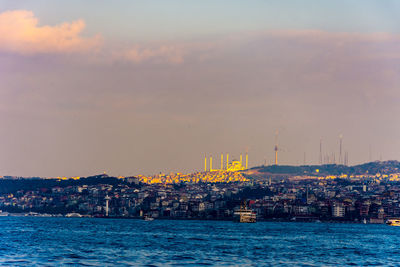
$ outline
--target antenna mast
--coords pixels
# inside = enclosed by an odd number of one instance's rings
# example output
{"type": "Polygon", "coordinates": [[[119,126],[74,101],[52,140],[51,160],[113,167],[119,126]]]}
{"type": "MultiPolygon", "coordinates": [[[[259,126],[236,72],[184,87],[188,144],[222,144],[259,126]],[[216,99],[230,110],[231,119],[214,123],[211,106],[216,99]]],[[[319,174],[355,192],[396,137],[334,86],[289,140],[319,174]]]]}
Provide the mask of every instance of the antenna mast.
{"type": "Polygon", "coordinates": [[[342,151],[342,142],[343,136],[341,133],[339,137],[340,138],[340,142],[339,157],[339,164],[343,164],[342,151]]]}
{"type": "Polygon", "coordinates": [[[320,144],[319,159],[319,163],[321,166],[323,162],[322,157],[322,138],[320,138],[320,144]]]}
{"type": "Polygon", "coordinates": [[[275,145],[274,149],[275,153],[275,165],[278,165],[278,131],[277,129],[275,136],[275,145]]]}

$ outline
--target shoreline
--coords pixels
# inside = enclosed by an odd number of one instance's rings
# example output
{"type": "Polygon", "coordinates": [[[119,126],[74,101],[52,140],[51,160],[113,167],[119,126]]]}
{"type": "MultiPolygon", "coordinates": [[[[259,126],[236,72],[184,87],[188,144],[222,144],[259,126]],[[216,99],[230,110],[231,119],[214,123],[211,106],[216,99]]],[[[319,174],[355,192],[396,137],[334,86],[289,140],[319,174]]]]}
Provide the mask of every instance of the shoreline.
{"type": "MultiPolygon", "coordinates": [[[[33,213],[15,213],[1,212],[0,217],[28,217],[51,218],[88,218],[103,219],[134,220],[142,220],[145,218],[138,216],[132,216],[128,217],[118,216],[112,216],[106,217],[86,215],[77,214],[76,216],[71,216],[60,214],[33,213]]],[[[372,224],[376,225],[385,224],[386,220],[378,223],[377,222],[371,223],[367,219],[366,223],[362,221],[340,220],[323,220],[317,218],[307,219],[294,217],[289,219],[278,218],[274,219],[257,219],[257,222],[280,222],[303,223],[337,223],[356,224],[372,224]]],[[[166,217],[158,217],[153,220],[164,220],[187,221],[234,221],[233,218],[188,218],[166,217]]]]}

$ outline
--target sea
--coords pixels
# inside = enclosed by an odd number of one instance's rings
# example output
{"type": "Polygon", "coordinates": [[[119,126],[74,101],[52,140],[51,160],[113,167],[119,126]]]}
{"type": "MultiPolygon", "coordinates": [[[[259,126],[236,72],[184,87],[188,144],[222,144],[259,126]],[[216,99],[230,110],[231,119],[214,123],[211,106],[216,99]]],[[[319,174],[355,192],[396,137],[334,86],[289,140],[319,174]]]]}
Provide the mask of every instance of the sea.
{"type": "Polygon", "coordinates": [[[339,223],[262,222],[248,224],[225,221],[163,220],[148,221],[131,219],[69,218],[39,217],[0,217],[0,266],[200,266],[204,265],[217,266],[358,266],[362,265],[395,266],[400,265],[400,228],[383,225],[339,223]]]}

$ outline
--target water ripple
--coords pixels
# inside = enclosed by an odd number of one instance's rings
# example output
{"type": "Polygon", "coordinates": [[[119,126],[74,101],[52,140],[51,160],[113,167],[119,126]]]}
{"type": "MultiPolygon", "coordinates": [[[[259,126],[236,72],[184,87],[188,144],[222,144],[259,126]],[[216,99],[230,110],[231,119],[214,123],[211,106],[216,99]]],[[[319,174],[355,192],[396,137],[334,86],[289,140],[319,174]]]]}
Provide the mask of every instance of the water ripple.
{"type": "Polygon", "coordinates": [[[198,266],[203,265],[230,266],[234,265],[253,266],[289,265],[294,266],[356,266],[365,265],[380,266],[384,265],[395,266],[400,262],[400,252],[397,248],[400,241],[400,228],[377,225],[309,223],[290,223],[260,222],[253,224],[239,224],[231,222],[207,221],[172,221],[164,220],[148,222],[137,220],[123,220],[83,218],[40,218],[18,217],[0,217],[0,266],[30,266],[34,265],[51,266],[69,265],[98,266],[168,266],[181,265],[198,266]]]}

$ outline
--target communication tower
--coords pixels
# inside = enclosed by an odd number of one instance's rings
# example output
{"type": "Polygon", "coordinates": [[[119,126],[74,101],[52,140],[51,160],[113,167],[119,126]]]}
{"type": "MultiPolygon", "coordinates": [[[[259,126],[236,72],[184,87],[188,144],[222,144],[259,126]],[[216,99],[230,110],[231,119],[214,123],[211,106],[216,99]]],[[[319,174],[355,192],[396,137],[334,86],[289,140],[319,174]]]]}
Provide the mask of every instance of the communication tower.
{"type": "Polygon", "coordinates": [[[322,155],[322,138],[320,138],[320,143],[319,158],[319,164],[322,165],[323,164],[322,155]]]}
{"type": "Polygon", "coordinates": [[[278,131],[277,129],[275,136],[275,145],[274,149],[275,153],[275,165],[278,165],[278,131]]]}
{"type": "Polygon", "coordinates": [[[342,151],[342,143],[343,135],[341,134],[340,133],[339,140],[340,138],[339,142],[340,140],[339,155],[339,164],[343,164],[342,151]]]}

